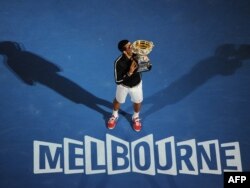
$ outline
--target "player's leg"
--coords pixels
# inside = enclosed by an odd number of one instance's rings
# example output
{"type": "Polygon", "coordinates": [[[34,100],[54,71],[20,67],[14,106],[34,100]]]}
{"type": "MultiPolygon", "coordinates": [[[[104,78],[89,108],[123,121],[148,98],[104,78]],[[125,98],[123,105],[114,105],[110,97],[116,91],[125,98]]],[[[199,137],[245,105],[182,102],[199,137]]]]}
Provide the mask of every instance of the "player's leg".
{"type": "Polygon", "coordinates": [[[139,115],[141,108],[141,104],[143,100],[142,81],[138,86],[135,87],[130,89],[129,91],[130,97],[131,95],[131,100],[133,103],[134,112],[132,117],[133,125],[133,129],[136,131],[140,131],[142,126],[140,120],[139,115]]]}
{"type": "Polygon", "coordinates": [[[112,115],[109,120],[107,126],[110,130],[111,129],[115,128],[118,118],[119,117],[118,112],[120,108],[120,105],[125,102],[127,94],[128,94],[128,88],[125,87],[121,85],[117,85],[116,94],[116,96],[113,102],[113,110],[112,115]]]}

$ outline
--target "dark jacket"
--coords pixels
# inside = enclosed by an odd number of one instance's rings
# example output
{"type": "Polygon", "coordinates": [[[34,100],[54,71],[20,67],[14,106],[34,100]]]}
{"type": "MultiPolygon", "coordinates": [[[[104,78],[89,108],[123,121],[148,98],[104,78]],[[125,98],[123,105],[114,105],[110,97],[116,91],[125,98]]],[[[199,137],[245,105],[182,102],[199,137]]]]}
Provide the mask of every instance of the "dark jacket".
{"type": "Polygon", "coordinates": [[[133,87],[137,85],[141,82],[141,73],[138,73],[137,70],[137,68],[131,76],[129,76],[128,72],[129,72],[132,61],[132,60],[128,58],[125,54],[123,54],[119,57],[118,57],[114,64],[114,72],[115,80],[116,84],[121,84],[127,87],[133,87]]]}

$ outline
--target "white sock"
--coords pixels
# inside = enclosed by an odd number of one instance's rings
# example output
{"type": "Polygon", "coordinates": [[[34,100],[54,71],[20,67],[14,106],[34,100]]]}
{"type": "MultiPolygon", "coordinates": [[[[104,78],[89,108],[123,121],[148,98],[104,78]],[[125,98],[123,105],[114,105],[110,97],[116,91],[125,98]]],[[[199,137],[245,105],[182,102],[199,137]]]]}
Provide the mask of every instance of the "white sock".
{"type": "Polygon", "coordinates": [[[139,117],[139,112],[134,112],[133,116],[131,117],[134,119],[138,117],[139,117]]]}
{"type": "Polygon", "coordinates": [[[112,116],[113,115],[114,117],[118,117],[118,110],[113,110],[112,116]]]}

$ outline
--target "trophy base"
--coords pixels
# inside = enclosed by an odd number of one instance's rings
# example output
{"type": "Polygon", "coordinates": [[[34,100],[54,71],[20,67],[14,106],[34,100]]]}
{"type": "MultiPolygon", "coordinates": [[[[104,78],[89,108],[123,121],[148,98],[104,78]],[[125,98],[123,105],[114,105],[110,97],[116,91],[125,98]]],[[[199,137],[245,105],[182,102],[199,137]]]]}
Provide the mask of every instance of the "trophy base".
{"type": "Polygon", "coordinates": [[[142,62],[138,63],[138,68],[137,72],[145,72],[151,70],[152,64],[149,62],[142,62]]]}

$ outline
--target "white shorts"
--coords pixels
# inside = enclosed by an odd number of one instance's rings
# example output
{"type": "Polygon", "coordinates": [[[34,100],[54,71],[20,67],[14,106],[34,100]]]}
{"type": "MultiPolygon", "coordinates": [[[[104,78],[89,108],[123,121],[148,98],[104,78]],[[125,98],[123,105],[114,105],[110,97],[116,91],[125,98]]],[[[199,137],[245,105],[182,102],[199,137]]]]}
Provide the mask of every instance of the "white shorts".
{"type": "Polygon", "coordinates": [[[125,103],[126,98],[128,94],[130,95],[131,99],[132,102],[135,103],[141,103],[143,100],[142,83],[142,80],[138,85],[132,88],[126,87],[122,85],[117,85],[116,94],[116,100],[120,103],[125,103]]]}

